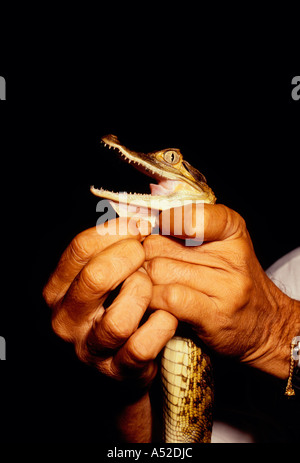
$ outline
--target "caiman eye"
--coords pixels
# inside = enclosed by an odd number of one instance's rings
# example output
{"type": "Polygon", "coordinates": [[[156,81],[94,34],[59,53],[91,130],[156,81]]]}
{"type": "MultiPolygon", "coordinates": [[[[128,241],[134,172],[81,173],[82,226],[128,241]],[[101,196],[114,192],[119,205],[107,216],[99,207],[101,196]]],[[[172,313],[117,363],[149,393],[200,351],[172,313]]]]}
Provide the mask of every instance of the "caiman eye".
{"type": "Polygon", "coordinates": [[[164,153],[163,157],[165,161],[171,164],[177,164],[180,159],[180,157],[176,151],[169,150],[164,153]]]}

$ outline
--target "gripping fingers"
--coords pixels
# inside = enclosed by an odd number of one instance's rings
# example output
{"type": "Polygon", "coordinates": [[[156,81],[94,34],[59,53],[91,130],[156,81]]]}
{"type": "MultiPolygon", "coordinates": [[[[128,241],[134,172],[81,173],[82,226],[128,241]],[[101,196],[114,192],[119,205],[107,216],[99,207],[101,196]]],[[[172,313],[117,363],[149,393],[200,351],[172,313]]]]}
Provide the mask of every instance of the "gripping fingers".
{"type": "Polygon", "coordinates": [[[144,262],[143,266],[149,275],[154,285],[165,284],[175,284],[179,283],[204,292],[210,295],[216,294],[221,279],[224,280],[224,272],[219,272],[219,270],[196,264],[189,263],[164,257],[157,257],[155,258],[144,262]]]}
{"type": "Polygon", "coordinates": [[[73,281],[86,264],[98,254],[117,242],[129,239],[133,239],[141,241],[143,237],[139,232],[138,225],[133,219],[120,218],[115,220],[111,220],[107,223],[103,224],[99,227],[90,228],[82,232],[75,237],[63,253],[57,267],[49,279],[43,291],[43,295],[48,305],[52,307],[56,305],[63,297],[73,281]],[[101,230],[105,228],[105,236],[102,236],[101,230]]]}
{"type": "Polygon", "coordinates": [[[109,308],[94,320],[92,328],[87,338],[87,345],[90,352],[96,355],[103,355],[108,351],[112,351],[117,349],[126,342],[129,337],[136,331],[141,320],[151,300],[152,294],[152,285],[149,277],[144,273],[137,271],[126,279],[122,286],[119,294],[109,308]]]}
{"type": "Polygon", "coordinates": [[[144,379],[152,379],[153,371],[157,371],[154,366],[154,361],[159,353],[168,341],[174,336],[178,322],[174,316],[166,312],[158,310],[152,314],[146,322],[135,331],[135,332],[121,348],[114,357],[112,363],[112,367],[123,374],[135,372],[140,372],[144,379]]]}
{"type": "Polygon", "coordinates": [[[191,324],[196,328],[200,326],[213,325],[219,314],[218,309],[213,299],[199,291],[180,284],[171,284],[169,285],[156,285],[153,287],[152,298],[150,305],[152,309],[158,310],[160,309],[172,313],[177,319],[191,324]]]}
{"type": "Polygon", "coordinates": [[[62,301],[53,311],[53,328],[61,337],[66,338],[71,334],[71,338],[79,336],[82,337],[82,327],[90,327],[95,314],[99,309],[109,292],[115,288],[124,280],[138,269],[142,264],[144,260],[144,251],[142,246],[138,241],[131,239],[127,239],[116,243],[109,247],[89,261],[79,274],[70,287],[62,301]]]}

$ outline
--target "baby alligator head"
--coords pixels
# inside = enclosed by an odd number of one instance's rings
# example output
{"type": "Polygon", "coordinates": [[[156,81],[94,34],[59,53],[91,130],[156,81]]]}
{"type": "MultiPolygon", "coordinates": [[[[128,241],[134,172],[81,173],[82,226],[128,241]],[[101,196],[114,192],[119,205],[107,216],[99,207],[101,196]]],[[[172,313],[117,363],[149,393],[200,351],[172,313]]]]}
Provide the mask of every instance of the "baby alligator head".
{"type": "Polygon", "coordinates": [[[216,199],[213,192],[207,184],[205,178],[200,172],[185,161],[179,149],[173,148],[169,148],[145,154],[146,153],[135,152],[130,150],[120,143],[118,139],[115,135],[108,135],[101,138],[104,145],[117,151],[126,162],[132,163],[135,168],[147,175],[156,180],[157,184],[150,183],[150,188],[151,194],[125,193],[115,193],[107,190],[91,187],[91,192],[95,195],[110,200],[114,208],[117,203],[119,207],[123,204],[137,207],[138,208],[150,208],[156,210],[164,210],[184,202],[202,201],[206,203],[215,203],[216,199]]]}

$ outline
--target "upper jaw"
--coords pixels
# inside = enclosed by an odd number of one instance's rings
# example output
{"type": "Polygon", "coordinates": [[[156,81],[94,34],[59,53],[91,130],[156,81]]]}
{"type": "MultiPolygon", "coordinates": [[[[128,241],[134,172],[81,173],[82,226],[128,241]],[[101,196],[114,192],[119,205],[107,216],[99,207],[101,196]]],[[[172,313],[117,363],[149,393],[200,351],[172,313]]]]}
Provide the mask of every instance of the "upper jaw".
{"type": "Polygon", "coordinates": [[[166,170],[162,172],[162,168],[155,165],[155,159],[151,158],[151,154],[137,153],[127,150],[123,150],[121,146],[120,149],[117,145],[117,147],[113,149],[117,149],[121,157],[129,164],[134,164],[134,168],[139,171],[148,176],[158,181],[159,182],[165,180],[178,180],[178,174],[175,174],[166,170]]]}
{"type": "Polygon", "coordinates": [[[179,180],[181,175],[177,172],[172,172],[170,167],[165,165],[163,172],[161,164],[157,161],[155,157],[155,153],[143,153],[132,151],[121,144],[116,136],[112,135],[109,135],[102,137],[102,143],[110,149],[116,150],[123,159],[128,163],[133,163],[135,168],[145,174],[155,179],[159,182],[162,180],[179,180]]]}
{"type": "MultiPolygon", "coordinates": [[[[110,149],[117,150],[127,163],[133,163],[135,168],[150,177],[156,180],[157,184],[149,183],[151,195],[135,193],[133,194],[120,194],[101,189],[100,190],[93,187],[91,187],[91,192],[95,195],[116,201],[118,195],[118,199],[121,203],[126,197],[128,202],[135,203],[142,201],[153,199],[160,196],[168,197],[174,194],[177,186],[183,182],[178,179],[178,174],[175,174],[155,165],[157,161],[151,154],[138,153],[130,150],[122,145],[120,143],[117,137],[113,135],[103,136],[101,142],[110,149]]],[[[161,200],[161,197],[156,199],[161,200]]]]}

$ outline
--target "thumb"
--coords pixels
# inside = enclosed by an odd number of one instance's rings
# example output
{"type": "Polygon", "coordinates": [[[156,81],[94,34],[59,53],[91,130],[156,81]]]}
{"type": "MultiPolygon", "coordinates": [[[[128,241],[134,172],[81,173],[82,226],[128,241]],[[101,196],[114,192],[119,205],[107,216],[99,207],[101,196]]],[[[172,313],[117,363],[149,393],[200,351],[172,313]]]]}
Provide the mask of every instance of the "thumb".
{"type": "Polygon", "coordinates": [[[244,221],[239,214],[225,206],[220,204],[215,205],[202,203],[191,203],[184,206],[162,211],[159,218],[161,231],[163,235],[170,235],[175,237],[184,239],[189,238],[195,238],[200,241],[218,241],[233,238],[239,230],[245,227],[244,221]]]}

